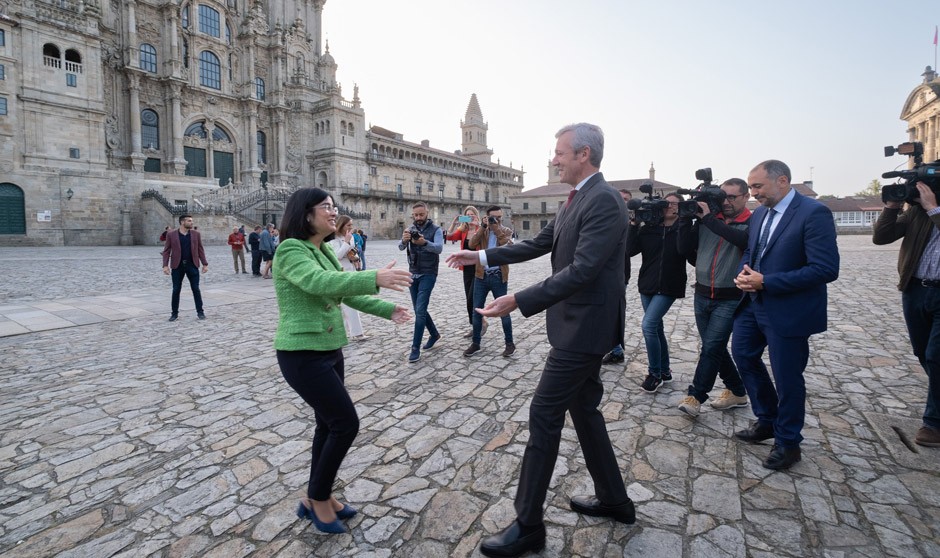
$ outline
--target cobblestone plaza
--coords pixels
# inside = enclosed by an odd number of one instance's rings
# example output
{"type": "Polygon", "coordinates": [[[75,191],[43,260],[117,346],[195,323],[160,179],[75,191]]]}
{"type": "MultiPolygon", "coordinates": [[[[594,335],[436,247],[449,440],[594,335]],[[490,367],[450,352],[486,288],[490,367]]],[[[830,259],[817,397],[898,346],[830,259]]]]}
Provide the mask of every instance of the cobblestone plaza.
{"type": "MultiPolygon", "coordinates": [[[[0,248],[8,279],[0,288],[0,554],[11,557],[291,557],[324,556],[408,557],[479,556],[478,542],[511,522],[518,472],[526,441],[528,405],[548,351],[543,314],[527,319],[513,313],[516,354],[505,359],[499,325],[492,323],[479,354],[464,359],[467,325],[461,272],[442,268],[429,308],[445,338],[415,364],[407,364],[412,327],[363,316],[367,340],[345,348],[348,387],[361,417],[360,433],[339,472],[337,496],[361,509],[346,535],[325,536],[293,514],[307,480],[314,416],[280,376],[272,346],[277,314],[272,282],[233,273],[228,246],[208,247],[210,271],[201,278],[208,320],[197,322],[188,285],[184,283],[179,322],[169,323],[170,278],[161,273],[158,246],[138,247],[0,248]]],[[[738,444],[730,435],[753,420],[749,407],[720,412],[706,406],[696,420],[676,409],[694,372],[698,346],[691,297],[677,301],[665,318],[675,380],[653,395],[640,390],[647,366],[639,325],[642,311],[634,284],[628,290],[627,365],[604,366],[603,414],[639,519],[633,527],[569,511],[568,495],[593,492],[573,428],[566,427],[547,502],[548,541],[543,556],[625,557],[940,556],[940,450],[912,445],[926,397],[926,377],[909,348],[896,285],[897,245],[875,247],[867,236],[842,236],[840,279],[829,286],[829,331],[811,338],[803,460],[788,471],[774,473],[760,466],[770,446],[738,444]]],[[[548,275],[549,259],[515,265],[509,288],[513,292],[548,275]]],[[[393,241],[370,242],[367,265],[405,260],[393,241]]],[[[407,293],[388,292],[381,296],[411,306],[407,293]]]]}

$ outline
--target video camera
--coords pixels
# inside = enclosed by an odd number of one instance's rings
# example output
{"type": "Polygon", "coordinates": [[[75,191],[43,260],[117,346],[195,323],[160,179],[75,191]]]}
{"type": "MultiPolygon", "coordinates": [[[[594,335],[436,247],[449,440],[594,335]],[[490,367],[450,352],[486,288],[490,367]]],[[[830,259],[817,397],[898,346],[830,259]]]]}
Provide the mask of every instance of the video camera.
{"type": "Polygon", "coordinates": [[[886,158],[900,153],[914,159],[913,169],[887,172],[882,174],[882,178],[898,178],[904,181],[883,186],[881,193],[883,202],[901,202],[914,203],[920,195],[916,187],[916,182],[923,182],[936,194],[940,194],[940,160],[928,164],[923,163],[924,145],[920,142],[906,142],[896,146],[885,146],[884,151],[886,158]]]}
{"type": "Polygon", "coordinates": [[[664,216],[664,211],[668,206],[668,202],[659,195],[653,196],[653,184],[650,182],[644,182],[638,189],[647,196],[641,199],[630,199],[626,207],[634,212],[634,217],[637,222],[652,226],[658,225],[662,223],[664,216]]]}
{"type": "Polygon", "coordinates": [[[678,206],[678,217],[693,217],[697,215],[699,210],[698,202],[705,202],[708,206],[710,214],[717,215],[722,211],[722,206],[727,194],[718,186],[712,184],[713,177],[711,168],[704,168],[696,171],[695,178],[703,182],[694,189],[678,189],[675,193],[691,196],[690,200],[680,202],[678,206]]]}

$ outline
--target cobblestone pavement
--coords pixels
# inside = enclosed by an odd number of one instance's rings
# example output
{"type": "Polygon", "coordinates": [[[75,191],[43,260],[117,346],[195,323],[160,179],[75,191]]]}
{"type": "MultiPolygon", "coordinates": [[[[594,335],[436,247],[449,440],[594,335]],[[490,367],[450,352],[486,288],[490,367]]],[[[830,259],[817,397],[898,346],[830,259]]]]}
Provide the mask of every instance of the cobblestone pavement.
{"type": "MultiPolygon", "coordinates": [[[[340,471],[338,496],[361,508],[347,535],[323,536],[293,514],[307,477],[313,414],[281,379],[271,345],[277,315],[271,282],[232,273],[228,247],[209,247],[210,271],[203,279],[208,320],[196,321],[188,286],[184,285],[180,321],[168,324],[169,280],[160,273],[157,247],[0,249],[9,276],[0,293],[0,323],[10,323],[0,336],[0,554],[12,557],[126,557],[477,556],[479,539],[509,523],[526,434],[527,407],[547,353],[543,317],[513,316],[517,354],[503,359],[500,328],[494,323],[485,337],[483,351],[471,359],[462,358],[467,327],[460,272],[443,269],[430,303],[445,338],[415,364],[406,363],[411,328],[367,316],[363,319],[369,340],[347,346],[347,383],[361,417],[361,432],[340,471]]],[[[573,429],[566,427],[547,502],[548,543],[543,556],[623,557],[940,556],[940,451],[909,446],[923,409],[927,379],[910,353],[895,285],[897,246],[874,247],[867,237],[841,237],[842,277],[830,287],[830,331],[812,338],[803,460],[788,472],[770,472],[759,465],[770,447],[738,444],[729,437],[753,418],[748,408],[722,412],[707,407],[694,421],[676,410],[695,367],[697,344],[691,298],[679,301],[666,317],[676,380],[652,396],[639,390],[646,366],[639,327],[640,305],[633,286],[628,295],[627,365],[604,367],[605,397],[602,404],[616,453],[639,514],[635,527],[575,514],[567,509],[568,495],[593,491],[573,429]]],[[[514,267],[509,287],[516,290],[547,275],[549,263],[544,258],[514,267]]],[[[370,265],[401,257],[391,242],[371,242],[368,255],[370,265]]],[[[403,303],[408,294],[389,292],[388,298],[403,303]]]]}

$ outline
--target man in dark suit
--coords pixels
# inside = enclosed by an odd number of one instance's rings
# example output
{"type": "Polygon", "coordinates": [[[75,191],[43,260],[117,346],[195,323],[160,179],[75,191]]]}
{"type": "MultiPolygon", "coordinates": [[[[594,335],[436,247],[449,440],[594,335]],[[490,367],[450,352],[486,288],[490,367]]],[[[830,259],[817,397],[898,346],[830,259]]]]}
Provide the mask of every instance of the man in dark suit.
{"type": "Polygon", "coordinates": [[[570,412],[590,475],[594,482],[596,495],[571,497],[570,509],[586,515],[611,517],[627,525],[635,522],[634,505],[627,495],[602,415],[597,408],[604,393],[599,374],[603,355],[622,338],[624,327],[624,262],[627,230],[626,207],[616,190],[609,186],[598,171],[603,154],[603,133],[598,126],[583,123],[567,126],[558,132],[553,164],[559,171],[561,180],[574,188],[558,214],[534,239],[482,251],[458,251],[447,258],[448,265],[500,265],[527,261],[551,252],[552,276],[519,292],[499,297],[477,312],[490,317],[501,317],[518,308],[525,317],[546,310],[547,335],[552,348],[530,406],[529,438],[523,459],[515,504],[518,519],[500,533],[483,540],[480,550],[485,556],[516,556],[545,547],[543,507],[558,452],[566,411],[570,412]]]}
{"type": "Polygon", "coordinates": [[[208,264],[199,231],[193,228],[193,218],[187,214],[179,217],[180,228],[168,232],[163,253],[163,272],[172,277],[171,316],[168,321],[174,321],[178,320],[179,300],[184,276],[189,280],[193,295],[198,319],[205,319],[199,281],[200,277],[198,263],[203,263],[202,273],[206,273],[208,269],[208,264]]]}
{"type": "Polygon", "coordinates": [[[774,445],[763,466],[769,469],[786,469],[801,459],[800,443],[805,411],[805,385],[803,374],[809,357],[808,336],[827,330],[827,284],[838,278],[839,258],[832,212],[822,204],[791,189],[791,171],[782,161],[768,160],[755,167],[748,176],[749,193],[761,204],[751,216],[748,243],[741,260],[741,270],[734,283],[744,292],[733,326],[732,353],[757,418],[747,429],[735,433],[736,439],[754,443],[774,438],[774,445]],[[772,381],[762,360],[763,351],[768,348],[773,377],[772,381]]]}

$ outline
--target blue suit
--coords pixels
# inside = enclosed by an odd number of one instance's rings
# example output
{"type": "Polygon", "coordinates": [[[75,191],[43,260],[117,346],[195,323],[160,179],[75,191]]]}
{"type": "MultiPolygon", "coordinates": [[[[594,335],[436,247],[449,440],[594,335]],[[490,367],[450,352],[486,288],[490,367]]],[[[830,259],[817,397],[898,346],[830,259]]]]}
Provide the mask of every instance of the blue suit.
{"type": "MultiPolygon", "coordinates": [[[[769,239],[760,261],[760,271],[763,275],[763,289],[755,293],[745,293],[738,308],[733,327],[732,354],[752,403],[753,412],[761,425],[773,425],[776,444],[785,447],[796,447],[800,445],[805,412],[805,385],[803,375],[808,359],[808,336],[827,330],[827,283],[837,280],[840,263],[832,214],[823,204],[794,192],[795,196],[779,220],[769,239]],[[762,359],[764,348],[768,348],[774,378],[772,382],[762,359]]],[[[753,267],[762,226],[770,210],[762,205],[753,213],[747,247],[743,254],[740,267],[746,264],[753,267]]]]}

